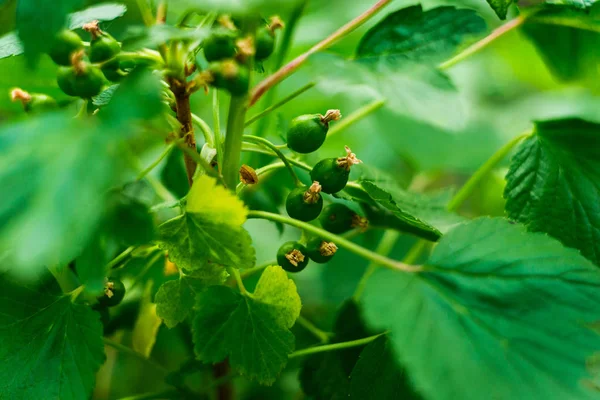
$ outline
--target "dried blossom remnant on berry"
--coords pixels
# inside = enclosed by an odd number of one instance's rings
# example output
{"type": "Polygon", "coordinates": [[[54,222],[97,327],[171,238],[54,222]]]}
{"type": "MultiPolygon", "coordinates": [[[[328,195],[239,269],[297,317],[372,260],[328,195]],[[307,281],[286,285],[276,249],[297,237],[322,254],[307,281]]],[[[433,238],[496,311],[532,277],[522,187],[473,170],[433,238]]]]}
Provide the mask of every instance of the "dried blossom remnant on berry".
{"type": "Polygon", "coordinates": [[[353,165],[357,164],[362,163],[362,161],[356,157],[356,156],[351,150],[348,146],[345,146],[345,150],[347,154],[345,157],[339,157],[337,160],[337,165],[341,168],[345,168],[348,172],[352,166],[353,165]]]}
{"type": "Polygon", "coordinates": [[[268,26],[271,33],[274,33],[276,30],[284,28],[285,25],[281,18],[277,15],[275,15],[270,17],[268,26]]]}
{"type": "Polygon", "coordinates": [[[93,40],[94,39],[95,39],[103,33],[101,29],[99,27],[99,21],[95,20],[90,22],[83,25],[82,28],[85,31],[91,34],[93,40]]]}
{"type": "Polygon", "coordinates": [[[238,51],[237,58],[243,61],[253,56],[256,51],[254,43],[254,40],[252,36],[248,36],[243,38],[236,40],[236,46],[238,51]]]}
{"type": "Polygon", "coordinates": [[[229,15],[224,14],[224,15],[219,16],[217,20],[218,24],[227,29],[233,30],[237,30],[237,29],[234,23],[229,15]]]}
{"type": "Polygon", "coordinates": [[[239,171],[240,175],[240,180],[242,183],[250,185],[258,183],[258,177],[255,171],[252,167],[249,166],[244,164],[245,165],[242,165],[239,171]]]}
{"type": "Polygon", "coordinates": [[[362,231],[365,231],[368,227],[369,224],[368,219],[357,214],[355,214],[352,218],[351,228],[358,228],[362,231]]]}
{"type": "Polygon", "coordinates": [[[77,74],[81,74],[85,72],[86,66],[85,62],[83,62],[84,52],[84,50],[78,50],[80,51],[73,52],[71,56],[71,63],[74,69],[77,74]]]}
{"type": "Polygon", "coordinates": [[[327,110],[326,114],[320,116],[321,122],[323,122],[326,126],[331,121],[335,121],[340,120],[342,116],[340,110],[336,109],[329,109],[331,110],[327,110]]]}
{"type": "Polygon", "coordinates": [[[309,204],[313,204],[319,201],[320,198],[321,186],[318,181],[314,181],[309,188],[304,194],[303,196],[303,200],[304,202],[309,204]]]}
{"type": "Polygon", "coordinates": [[[23,105],[27,104],[28,103],[32,100],[32,96],[27,92],[19,88],[15,88],[10,91],[11,100],[12,102],[21,101],[23,105]]]}
{"type": "Polygon", "coordinates": [[[226,60],[228,61],[223,61],[221,64],[221,72],[223,76],[224,77],[229,79],[237,76],[239,72],[239,67],[235,61],[231,60],[226,60]]]}
{"type": "Polygon", "coordinates": [[[107,281],[104,288],[104,294],[107,296],[105,297],[112,298],[114,295],[114,283],[110,281],[107,281]]]}
{"type": "Polygon", "coordinates": [[[337,251],[338,247],[332,242],[322,241],[320,246],[319,248],[319,252],[322,256],[329,257],[334,255],[337,251]]]}
{"type": "Polygon", "coordinates": [[[300,263],[304,262],[305,258],[305,256],[299,250],[295,249],[292,250],[285,255],[285,257],[293,266],[297,267],[299,263],[300,263]]]}

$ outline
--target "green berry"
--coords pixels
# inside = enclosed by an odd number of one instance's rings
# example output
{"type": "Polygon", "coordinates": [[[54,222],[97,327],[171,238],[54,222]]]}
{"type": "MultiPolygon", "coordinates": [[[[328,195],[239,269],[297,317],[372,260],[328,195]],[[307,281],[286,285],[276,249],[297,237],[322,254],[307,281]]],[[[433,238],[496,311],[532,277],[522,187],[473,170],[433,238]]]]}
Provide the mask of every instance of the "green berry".
{"type": "Polygon", "coordinates": [[[18,101],[22,103],[25,112],[41,112],[51,110],[59,107],[55,99],[47,95],[38,93],[29,93],[19,88],[15,88],[11,90],[11,98],[13,102],[18,101]]]}
{"type": "Polygon", "coordinates": [[[313,152],[320,148],[325,141],[329,126],[330,121],[339,119],[341,116],[339,110],[328,110],[325,116],[318,114],[312,114],[302,115],[293,119],[287,134],[287,143],[289,148],[294,151],[304,154],[313,152]]]}
{"type": "Polygon", "coordinates": [[[112,307],[118,305],[123,299],[125,295],[125,288],[123,284],[119,279],[113,278],[109,278],[105,284],[104,294],[98,297],[98,305],[106,307],[112,307]]]}
{"type": "Polygon", "coordinates": [[[104,85],[105,81],[104,75],[100,69],[94,66],[83,63],[76,68],[74,67],[60,67],[57,73],[57,83],[61,90],[68,95],[85,98],[91,98],[99,93],[104,85]]]}
{"type": "Polygon", "coordinates": [[[101,70],[104,75],[109,81],[114,82],[118,82],[128,74],[120,69],[120,62],[116,59],[112,59],[101,66],[101,70]]]}
{"type": "Polygon", "coordinates": [[[275,46],[275,37],[273,32],[267,27],[265,26],[258,29],[255,39],[255,58],[258,62],[266,59],[273,53],[275,46]]]}
{"type": "Polygon", "coordinates": [[[90,46],[90,51],[89,58],[92,63],[97,63],[106,61],[111,59],[119,53],[121,49],[119,43],[109,34],[104,32],[99,34],[96,38],[92,39],[90,46]]]}
{"type": "Polygon", "coordinates": [[[277,263],[285,270],[291,272],[300,272],[308,265],[309,260],[305,246],[295,241],[291,241],[283,244],[279,249],[277,253],[277,263]]]}
{"type": "Polygon", "coordinates": [[[219,27],[212,32],[203,42],[203,46],[205,58],[209,62],[219,61],[224,59],[233,58],[236,53],[236,32],[223,27],[219,27]]]}
{"type": "Polygon", "coordinates": [[[67,66],[71,65],[71,54],[84,48],[83,42],[79,36],[75,32],[68,30],[63,30],[56,35],[51,48],[48,54],[55,63],[62,66],[67,66]]]}
{"type": "Polygon", "coordinates": [[[351,165],[363,162],[356,158],[356,155],[346,146],[345,148],[347,153],[347,157],[332,158],[324,159],[320,161],[315,165],[310,174],[312,180],[320,183],[322,188],[321,190],[325,193],[333,194],[338,192],[344,188],[348,181],[351,165]]]}
{"type": "Polygon", "coordinates": [[[360,228],[364,229],[368,224],[367,218],[362,217],[345,205],[340,203],[333,203],[324,208],[319,218],[322,227],[327,231],[338,234],[346,232],[354,228],[360,228]]]}
{"type": "Polygon", "coordinates": [[[247,67],[237,64],[233,59],[216,63],[211,63],[209,67],[209,71],[212,77],[212,85],[216,87],[225,89],[233,95],[242,95],[247,93],[249,89],[249,71],[247,67]]]}
{"type": "Polygon", "coordinates": [[[297,188],[291,191],[286,200],[286,209],[289,216],[302,221],[310,221],[316,219],[319,215],[323,207],[323,200],[320,194],[321,188],[318,182],[314,182],[310,187],[305,186],[297,188]]]}
{"type": "Polygon", "coordinates": [[[307,254],[311,260],[317,263],[327,263],[332,259],[336,252],[338,248],[333,242],[329,242],[317,237],[309,240],[306,246],[307,254]]]}

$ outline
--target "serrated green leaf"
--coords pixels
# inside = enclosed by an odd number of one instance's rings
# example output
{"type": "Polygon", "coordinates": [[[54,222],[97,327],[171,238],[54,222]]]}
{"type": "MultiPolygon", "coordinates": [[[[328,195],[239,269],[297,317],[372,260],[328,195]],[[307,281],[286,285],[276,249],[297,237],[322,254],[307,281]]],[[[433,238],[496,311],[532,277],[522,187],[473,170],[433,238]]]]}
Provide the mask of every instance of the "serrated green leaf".
{"type": "Polygon", "coordinates": [[[49,50],[53,42],[48,38],[53,38],[65,25],[68,14],[77,8],[82,5],[82,0],[59,0],[51,2],[36,0],[20,0],[17,5],[16,21],[17,31],[23,46],[25,54],[30,61],[37,61],[40,54],[49,50]]]}
{"type": "Polygon", "coordinates": [[[247,209],[238,197],[223,187],[216,184],[216,180],[204,174],[196,179],[186,199],[187,204],[185,213],[162,224],[159,228],[160,238],[159,245],[169,252],[170,259],[181,268],[190,271],[199,271],[215,264],[224,267],[249,268],[253,266],[255,261],[255,254],[250,235],[242,226],[246,219],[247,209]]]}
{"type": "Polygon", "coordinates": [[[23,47],[19,39],[18,35],[14,32],[10,32],[1,37],[0,38],[0,59],[3,58],[18,55],[23,53],[23,47]]]}
{"type": "Polygon", "coordinates": [[[524,227],[501,219],[482,218],[458,226],[443,236],[421,273],[409,274],[386,270],[377,271],[369,280],[363,299],[366,320],[375,327],[391,329],[389,336],[401,364],[405,366],[415,387],[428,399],[524,399],[537,398],[562,400],[567,398],[594,399],[598,394],[581,384],[587,378],[586,359],[600,348],[600,336],[588,326],[597,321],[600,302],[600,274],[597,268],[573,249],[565,248],[557,241],[543,234],[527,232],[524,227]]]}
{"type": "Polygon", "coordinates": [[[127,8],[124,4],[116,3],[104,3],[87,8],[81,11],[75,12],[69,15],[69,24],[68,22],[69,29],[75,29],[80,28],[85,24],[94,20],[103,21],[111,21],[122,16],[127,12],[127,8]]]}
{"type": "Polygon", "coordinates": [[[486,30],[486,25],[483,19],[472,10],[464,9],[458,9],[452,6],[445,6],[423,11],[421,4],[400,9],[390,14],[367,32],[360,41],[356,53],[356,58],[364,62],[379,62],[383,60],[393,63],[400,63],[404,60],[422,63],[434,63],[443,61],[450,57],[462,43],[468,37],[482,33],[486,30]]]}
{"type": "Polygon", "coordinates": [[[423,398],[415,392],[410,383],[408,376],[398,365],[389,340],[385,336],[381,336],[367,345],[362,351],[350,376],[350,392],[348,397],[352,399],[369,400],[389,399],[390,400],[419,400],[423,398]]]}
{"type": "Polygon", "coordinates": [[[514,3],[516,1],[510,0],[487,0],[487,1],[490,6],[501,20],[505,20],[509,9],[510,5],[514,3]]]}
{"type": "MultiPolygon", "coordinates": [[[[364,346],[345,349],[333,352],[326,352],[310,356],[303,362],[299,377],[303,392],[317,400],[336,400],[347,399],[350,391],[350,374],[364,346]]],[[[359,308],[354,301],[348,300],[341,306],[335,321],[333,330],[335,335],[332,339],[333,343],[355,340],[369,336],[369,332],[365,328],[359,308]]]]}
{"type": "Polygon", "coordinates": [[[97,314],[88,307],[72,303],[69,296],[61,296],[47,287],[38,288],[10,281],[4,276],[0,276],[2,291],[0,306],[0,360],[0,392],[3,398],[12,399],[45,399],[76,400],[90,398],[94,385],[96,373],[104,361],[104,348],[102,338],[102,325],[97,314]]]}
{"type": "Polygon", "coordinates": [[[98,107],[104,106],[108,104],[112,98],[115,92],[119,86],[119,84],[113,84],[105,89],[96,96],[95,95],[92,99],[93,106],[94,105],[98,107]]]}
{"type": "Polygon", "coordinates": [[[545,232],[558,239],[567,246],[579,249],[588,258],[600,266],[600,150],[597,145],[600,134],[600,125],[579,119],[563,119],[535,122],[535,135],[528,138],[520,145],[518,153],[513,158],[507,177],[507,185],[505,189],[506,210],[510,218],[526,224],[529,230],[545,232]]]}
{"type": "Polygon", "coordinates": [[[228,357],[231,368],[262,384],[271,385],[287,363],[288,355],[294,350],[294,336],[289,330],[299,315],[300,299],[293,284],[279,266],[271,266],[264,271],[258,288],[254,295],[242,295],[225,286],[211,286],[197,296],[196,313],[193,324],[194,349],[198,360],[210,363],[220,362],[228,357]],[[259,287],[267,284],[275,284],[275,287],[259,287]],[[276,307],[272,301],[280,302],[276,307]]]}
{"type": "Polygon", "coordinates": [[[370,180],[361,181],[361,185],[371,198],[380,205],[391,212],[396,219],[394,224],[397,228],[429,240],[436,241],[444,233],[453,226],[461,222],[463,218],[446,210],[446,206],[451,198],[451,192],[440,192],[433,195],[409,192],[394,185],[385,185],[385,189],[378,186],[370,180]]]}

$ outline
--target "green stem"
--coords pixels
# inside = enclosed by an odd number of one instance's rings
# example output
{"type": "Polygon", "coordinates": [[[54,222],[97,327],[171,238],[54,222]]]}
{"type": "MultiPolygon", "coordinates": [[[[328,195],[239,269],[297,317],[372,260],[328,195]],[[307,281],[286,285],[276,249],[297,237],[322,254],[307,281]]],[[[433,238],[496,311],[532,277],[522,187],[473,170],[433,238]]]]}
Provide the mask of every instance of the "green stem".
{"type": "Polygon", "coordinates": [[[303,327],[317,338],[323,343],[327,343],[329,340],[330,334],[322,330],[315,326],[312,322],[301,316],[299,316],[296,322],[303,327]]]}
{"type": "Polygon", "coordinates": [[[153,162],[147,167],[139,173],[136,179],[139,180],[143,179],[143,178],[157,166],[158,166],[163,159],[168,156],[173,149],[176,145],[176,143],[174,142],[169,144],[155,161],[153,162]]]}
{"type": "Polygon", "coordinates": [[[152,14],[152,12],[149,6],[148,5],[147,0],[137,0],[137,4],[143,21],[146,26],[150,26],[154,25],[154,18],[152,14]]]}
{"type": "Polygon", "coordinates": [[[447,205],[447,209],[450,211],[454,211],[460,207],[473,191],[478,184],[497,166],[499,162],[503,160],[516,144],[517,145],[521,140],[533,134],[529,132],[518,136],[507,143],[489,158],[469,179],[454,196],[447,205]]]}
{"type": "Polygon", "coordinates": [[[526,19],[525,15],[522,14],[491,32],[489,35],[470,46],[455,56],[439,65],[438,68],[443,70],[451,67],[457,64],[488,46],[488,45],[507,33],[522,25],[526,19]]]}
{"type": "Polygon", "coordinates": [[[245,117],[247,96],[232,96],[231,98],[228,117],[227,130],[224,146],[223,163],[223,175],[226,187],[234,190],[237,183],[240,165],[242,143],[242,139],[244,128],[244,121],[245,117]]]}
{"type": "Polygon", "coordinates": [[[272,143],[266,139],[257,136],[247,135],[243,135],[243,140],[256,144],[263,146],[269,149],[279,157],[289,171],[293,179],[296,186],[301,185],[301,182],[296,173],[292,167],[286,156],[272,143]]]}
{"type": "Polygon", "coordinates": [[[159,364],[146,357],[142,354],[134,350],[129,347],[123,345],[108,338],[104,337],[103,336],[103,340],[105,344],[131,356],[140,360],[149,365],[150,365],[166,374],[168,371],[166,368],[159,364]]]}
{"type": "Polygon", "coordinates": [[[377,100],[353,112],[348,116],[343,118],[338,122],[332,126],[328,133],[327,137],[331,137],[333,135],[338,133],[344,129],[382,107],[385,103],[385,100],[377,100]]]}
{"type": "Polygon", "coordinates": [[[166,390],[164,391],[156,392],[140,394],[121,398],[118,400],[151,400],[166,399],[177,398],[182,394],[176,390],[166,390]]]}
{"type": "Polygon", "coordinates": [[[228,267],[227,270],[229,274],[233,276],[236,282],[240,292],[243,295],[248,295],[248,292],[245,287],[242,278],[238,269],[232,267],[228,267]]]}
{"type": "Polygon", "coordinates": [[[120,264],[123,260],[127,259],[136,248],[135,246],[130,246],[112,260],[107,264],[106,269],[107,271],[111,269],[120,264]]]}
{"type": "Polygon", "coordinates": [[[320,228],[304,222],[277,214],[261,211],[250,210],[248,214],[248,218],[260,218],[293,226],[311,233],[324,239],[333,242],[340,247],[342,247],[362,257],[388,268],[405,272],[420,272],[422,268],[419,266],[408,265],[381,255],[354,243],[338,235],[331,233],[320,228]]]}
{"type": "Polygon", "coordinates": [[[425,240],[421,239],[420,239],[415,243],[414,243],[405,256],[403,260],[403,262],[410,264],[411,264],[415,263],[417,259],[422,252],[429,244],[429,242],[425,240]]]}
{"type": "Polygon", "coordinates": [[[390,0],[379,0],[374,5],[351,21],[346,24],[304,53],[300,55],[258,84],[252,91],[250,98],[249,107],[254,104],[271,88],[289,76],[308,60],[310,56],[329,47],[359,27],[373,16],[392,1],[390,0]]]}
{"type": "Polygon", "coordinates": [[[217,167],[220,175],[222,174],[223,152],[223,145],[224,141],[221,130],[220,125],[220,113],[219,92],[216,88],[213,91],[212,112],[213,110],[213,122],[216,148],[217,152],[217,167]]]}
{"type": "Polygon", "coordinates": [[[153,265],[157,262],[159,258],[163,257],[164,255],[162,251],[159,251],[148,261],[137,276],[132,279],[131,285],[128,289],[129,292],[141,282],[142,282],[142,279],[153,265]]]}
{"type": "Polygon", "coordinates": [[[77,113],[74,117],[76,119],[81,119],[87,116],[87,108],[88,100],[83,98],[81,106],[77,113]]]}
{"type": "MultiPolygon", "coordinates": [[[[246,152],[253,152],[257,153],[270,155],[275,157],[278,155],[272,152],[261,148],[255,147],[250,147],[246,146],[241,149],[246,152]]],[[[311,171],[312,167],[305,163],[301,161],[292,158],[286,157],[287,161],[291,164],[296,166],[307,171],[311,171]]],[[[277,148],[276,144],[274,147],[277,148]]]]}
{"type": "Polygon", "coordinates": [[[71,268],[65,265],[58,266],[48,267],[48,269],[54,277],[59,285],[63,293],[70,293],[80,287],[80,283],[78,278],[71,268]]]}
{"type": "Polygon", "coordinates": [[[287,357],[292,358],[323,352],[334,351],[354,347],[361,346],[369,343],[381,336],[387,334],[387,332],[375,335],[361,339],[350,341],[337,343],[318,346],[296,351],[292,353],[287,357]]]}
{"type": "Polygon", "coordinates": [[[252,268],[244,269],[240,274],[241,278],[244,279],[252,275],[265,269],[270,266],[274,265],[278,265],[276,260],[265,263],[264,263],[258,266],[256,266],[252,268]]]}
{"type": "Polygon", "coordinates": [[[255,115],[245,122],[245,126],[247,126],[271,113],[273,111],[292,100],[308,90],[315,86],[315,82],[312,82],[307,84],[299,89],[295,91],[278,102],[268,107],[261,112],[255,115]]]}
{"type": "Polygon", "coordinates": [[[215,139],[214,134],[211,129],[209,125],[202,119],[198,116],[192,112],[191,117],[192,115],[192,120],[198,125],[202,133],[206,143],[207,143],[210,147],[215,148],[215,139]]]}
{"type": "MultiPolygon", "coordinates": [[[[386,256],[392,251],[397,241],[400,236],[400,232],[389,230],[384,233],[384,234],[378,246],[375,251],[379,254],[386,256]]],[[[379,267],[379,263],[371,262],[368,266],[360,280],[353,296],[354,301],[358,302],[364,291],[366,287],[367,282],[370,277],[375,271],[379,267]]]]}

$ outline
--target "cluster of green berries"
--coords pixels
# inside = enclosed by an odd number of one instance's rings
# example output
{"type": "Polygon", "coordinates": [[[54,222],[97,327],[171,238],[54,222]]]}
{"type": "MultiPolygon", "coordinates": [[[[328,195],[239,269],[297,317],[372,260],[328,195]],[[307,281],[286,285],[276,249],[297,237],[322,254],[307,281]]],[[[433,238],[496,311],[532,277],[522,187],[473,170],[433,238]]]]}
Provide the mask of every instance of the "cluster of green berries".
{"type": "MultiPolygon", "coordinates": [[[[303,186],[296,188],[290,192],[286,200],[286,211],[290,217],[307,222],[318,218],[323,228],[330,232],[338,234],[356,228],[365,229],[368,223],[366,218],[362,217],[345,205],[340,203],[333,203],[324,208],[321,193],[334,194],[344,189],[348,181],[350,172],[352,166],[361,162],[348,146],[345,146],[346,155],[342,157],[322,159],[314,166],[310,174],[312,182],[311,186],[303,186]]],[[[325,141],[329,127],[329,122],[339,119],[341,115],[339,110],[328,110],[325,115],[313,114],[299,116],[293,120],[287,133],[287,145],[289,149],[304,154],[313,152],[320,148],[325,141]]],[[[318,263],[326,263],[332,258],[338,248],[334,243],[325,241],[319,238],[315,238],[308,241],[306,246],[296,241],[284,243],[279,249],[277,255],[278,263],[286,270],[292,272],[298,272],[304,269],[310,259],[318,263]]]]}
{"type": "Polygon", "coordinates": [[[60,66],[57,73],[57,84],[66,95],[84,98],[90,98],[100,93],[107,80],[118,82],[126,73],[122,70],[117,55],[121,52],[120,44],[109,34],[99,29],[97,20],[84,25],[83,29],[91,34],[90,48],[85,47],[84,43],[77,33],[69,30],[63,30],[57,34],[49,51],[49,55],[54,62],[60,66]]]}
{"type": "Polygon", "coordinates": [[[257,63],[265,60],[273,53],[275,46],[275,31],[284,25],[278,17],[272,17],[270,21],[258,28],[254,36],[243,37],[240,30],[228,16],[222,16],[218,21],[218,25],[207,38],[203,41],[202,46],[205,59],[209,64],[206,72],[200,76],[201,83],[208,83],[214,87],[224,89],[235,95],[241,95],[247,93],[249,89],[249,60],[253,59],[257,63]]]}

